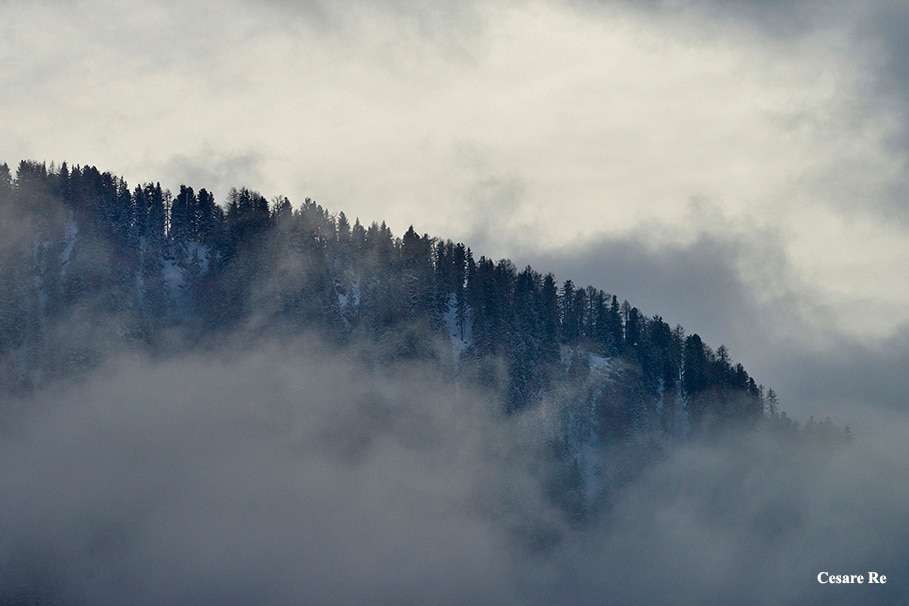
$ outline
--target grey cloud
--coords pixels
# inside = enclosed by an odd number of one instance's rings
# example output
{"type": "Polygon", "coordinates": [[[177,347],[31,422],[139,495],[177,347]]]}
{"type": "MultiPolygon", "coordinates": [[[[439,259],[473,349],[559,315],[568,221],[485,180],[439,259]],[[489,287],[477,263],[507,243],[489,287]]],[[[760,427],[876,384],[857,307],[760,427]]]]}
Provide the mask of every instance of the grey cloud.
{"type": "MultiPolygon", "coordinates": [[[[582,569],[610,571],[599,577],[603,585],[588,596],[591,603],[597,590],[620,603],[642,603],[641,595],[647,595],[651,603],[695,604],[700,603],[804,603],[808,604],[897,603],[906,598],[905,559],[895,555],[905,538],[906,512],[895,504],[905,502],[907,492],[902,483],[907,471],[902,455],[891,449],[900,442],[894,433],[882,432],[873,437],[882,441],[877,448],[864,445],[842,450],[791,449],[790,445],[764,438],[737,439],[735,444],[687,447],[648,472],[643,479],[627,492],[613,514],[613,527],[604,533],[607,547],[597,556],[593,547],[583,559],[582,569]],[[889,576],[891,585],[848,587],[820,586],[815,576],[823,570],[876,571],[889,576]]],[[[889,419],[904,430],[904,415],[889,419]]]]}
{"type": "MultiPolygon", "coordinates": [[[[876,409],[909,411],[909,382],[904,369],[909,368],[909,327],[904,326],[888,338],[869,342],[837,335],[830,330],[831,343],[821,351],[807,343],[791,342],[777,344],[783,354],[779,356],[768,356],[769,370],[787,386],[788,396],[794,402],[809,402],[811,414],[830,414],[848,423],[868,425],[863,416],[879,413],[876,409]]],[[[873,424],[880,420],[874,415],[873,424]]]]}
{"type": "Polygon", "coordinates": [[[157,361],[126,357],[74,387],[62,387],[30,400],[0,425],[0,599],[29,595],[39,583],[45,596],[68,603],[364,603],[597,604],[607,600],[619,603],[893,603],[906,599],[909,477],[901,439],[909,425],[905,416],[891,411],[883,428],[847,447],[815,449],[762,435],[681,447],[618,492],[600,520],[571,528],[542,497],[537,418],[499,419],[481,393],[457,392],[429,368],[418,365],[369,369],[352,356],[331,353],[313,341],[290,346],[259,344],[253,353],[230,349],[157,361]],[[820,587],[814,577],[823,570],[839,573],[879,572],[890,577],[888,586],[820,587]],[[555,537],[546,550],[530,549],[536,538],[555,537]]]}
{"type": "Polygon", "coordinates": [[[831,21],[835,22],[848,4],[836,2],[823,2],[815,0],[736,0],[732,2],[717,2],[706,0],[692,3],[707,13],[742,22],[754,24],[767,34],[774,36],[789,36],[830,26],[831,21]]]}
{"type": "Polygon", "coordinates": [[[590,284],[617,296],[620,301],[626,299],[647,315],[661,314],[669,324],[681,323],[690,332],[697,332],[710,342],[725,339],[728,346],[752,338],[753,319],[758,315],[754,299],[739,276],[736,264],[741,253],[733,243],[706,236],[701,237],[689,245],[652,246],[640,235],[604,239],[574,251],[558,253],[531,254],[528,259],[535,268],[553,272],[560,281],[570,278],[577,284],[590,284]]]}
{"type": "Polygon", "coordinates": [[[509,553],[518,548],[508,536],[507,527],[561,527],[533,491],[533,453],[523,447],[520,458],[509,453],[509,439],[492,432],[491,412],[476,395],[464,391],[461,399],[418,368],[373,372],[346,357],[313,352],[265,347],[256,353],[209,357],[187,356],[161,363],[133,360],[106,368],[81,387],[43,395],[6,420],[2,428],[0,475],[0,602],[37,580],[53,598],[69,603],[327,603],[474,602],[477,595],[496,603],[514,602],[516,588],[500,580],[511,575],[509,553]]]}
{"type": "Polygon", "coordinates": [[[675,17],[684,16],[695,16],[699,18],[718,19],[757,28],[764,33],[776,37],[790,37],[817,30],[838,22],[844,9],[848,8],[848,4],[840,2],[822,2],[815,0],[736,0],[730,1],[706,0],[646,0],[642,2],[627,2],[627,0],[592,0],[596,4],[626,4],[644,11],[665,14],[675,17]]]}
{"type": "MultiPolygon", "coordinates": [[[[909,28],[909,7],[904,3],[887,1],[873,4],[866,17],[856,23],[855,29],[859,47],[871,57],[868,63],[871,69],[870,85],[866,92],[865,105],[858,109],[872,113],[881,109],[895,113],[900,119],[899,129],[890,136],[893,149],[905,162],[909,140],[909,112],[906,108],[909,97],[909,28]]],[[[908,221],[904,202],[907,186],[902,182],[888,209],[890,213],[908,221]]]]}
{"type": "Polygon", "coordinates": [[[712,348],[724,343],[755,379],[781,395],[783,408],[802,422],[812,415],[821,418],[827,414],[840,424],[849,424],[853,430],[872,430],[880,417],[894,410],[909,411],[909,385],[904,374],[909,362],[909,329],[903,328],[886,338],[868,341],[855,337],[813,305],[807,289],[792,278],[786,283],[789,270],[769,234],[765,242],[704,234],[689,244],[654,245],[641,235],[602,240],[568,252],[525,255],[521,260],[541,271],[553,271],[560,282],[570,278],[578,285],[590,284],[629,301],[647,315],[660,314],[670,325],[681,323],[689,333],[699,333],[712,348]],[[739,265],[743,254],[762,254],[767,275],[743,276],[739,265]],[[760,290],[778,291],[775,296],[766,297],[760,290]]]}

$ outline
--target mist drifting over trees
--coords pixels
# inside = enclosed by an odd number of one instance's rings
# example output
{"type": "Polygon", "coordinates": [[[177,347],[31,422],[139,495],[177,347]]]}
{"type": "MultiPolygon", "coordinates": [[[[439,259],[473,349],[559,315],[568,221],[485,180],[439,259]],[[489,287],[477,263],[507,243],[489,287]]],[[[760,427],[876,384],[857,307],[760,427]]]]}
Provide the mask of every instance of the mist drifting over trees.
{"type": "Polygon", "coordinates": [[[0,166],[0,368],[3,392],[0,434],[0,601],[7,603],[662,603],[890,603],[906,598],[906,490],[907,468],[899,446],[900,415],[878,436],[852,436],[829,421],[797,423],[785,414],[776,392],[759,384],[732,355],[602,289],[479,256],[466,245],[409,231],[398,237],[383,223],[362,224],[307,199],[301,204],[240,188],[220,204],[208,190],[181,185],[176,194],[155,182],[134,186],[98,168],[21,162],[15,171],[0,166]],[[877,570],[892,579],[886,586],[834,588],[819,585],[815,576],[828,568],[832,574],[877,570]]]}

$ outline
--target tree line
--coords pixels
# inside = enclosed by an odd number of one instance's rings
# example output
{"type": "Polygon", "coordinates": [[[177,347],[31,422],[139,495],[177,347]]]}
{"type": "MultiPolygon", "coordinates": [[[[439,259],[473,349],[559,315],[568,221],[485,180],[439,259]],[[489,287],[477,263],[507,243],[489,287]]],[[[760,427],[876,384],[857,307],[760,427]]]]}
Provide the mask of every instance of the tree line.
{"type": "Polygon", "coordinates": [[[735,363],[724,345],[714,350],[678,325],[672,327],[658,315],[648,316],[614,294],[537,272],[529,266],[520,270],[508,259],[477,258],[465,244],[419,234],[412,228],[397,238],[385,223],[351,223],[343,212],[333,214],[309,198],[296,208],[285,196],[269,199],[247,188],[232,189],[222,207],[208,190],[181,185],[176,195],[154,182],[130,188],[123,179],[91,166],[54,166],[22,160],[13,176],[7,165],[0,165],[0,208],[16,210],[20,220],[5,219],[7,232],[24,220],[42,244],[36,251],[34,241],[7,246],[0,261],[2,345],[6,352],[45,333],[50,317],[81,305],[98,313],[117,314],[135,339],[153,340],[162,326],[189,325],[200,331],[235,326],[252,318],[266,325],[322,327],[343,341],[364,333],[378,341],[403,332],[411,337],[394,339],[393,356],[425,355],[425,338],[401,328],[419,325],[437,335],[449,328],[465,343],[467,360],[503,360],[507,371],[498,379],[509,412],[533,405],[566,370],[566,352],[581,351],[608,359],[619,359],[639,370],[643,387],[650,396],[683,395],[694,426],[717,422],[754,422],[765,417],[787,425],[792,421],[778,412],[776,396],[756,383],[740,363],[735,363]],[[30,282],[21,278],[28,272],[37,277],[30,282]]]}

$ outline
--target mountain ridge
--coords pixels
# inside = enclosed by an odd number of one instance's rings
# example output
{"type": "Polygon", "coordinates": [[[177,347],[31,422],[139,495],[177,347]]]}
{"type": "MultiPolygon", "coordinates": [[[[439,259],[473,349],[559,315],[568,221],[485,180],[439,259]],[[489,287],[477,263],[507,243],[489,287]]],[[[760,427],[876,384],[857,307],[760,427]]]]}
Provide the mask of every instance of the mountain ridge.
{"type": "Polygon", "coordinates": [[[6,164],[0,165],[0,202],[6,246],[0,276],[4,297],[0,304],[0,362],[8,391],[26,393],[52,378],[87,372],[103,358],[105,347],[130,345],[153,350],[191,345],[204,337],[238,329],[286,335],[312,329],[340,345],[365,339],[375,345],[379,361],[439,357],[430,342],[438,338],[449,341],[456,373],[499,394],[505,414],[517,413],[572,384],[580,385],[605,365],[634,380],[608,397],[599,383],[575,398],[595,403],[597,434],[623,439],[646,428],[677,439],[680,426],[692,434],[722,432],[726,427],[768,425],[792,433],[799,425],[780,410],[777,394],[759,385],[722,345],[715,350],[679,325],[672,328],[658,315],[647,317],[628,302],[593,286],[578,287],[569,278],[559,285],[552,273],[542,275],[529,266],[520,271],[509,259],[474,258],[470,247],[410,230],[397,238],[385,223],[351,224],[343,212],[333,214],[308,198],[296,209],[287,197],[267,198],[247,188],[232,189],[222,207],[207,190],[181,185],[176,195],[154,182],[131,187],[121,178],[91,166],[50,165],[22,160],[13,176],[6,164]],[[82,337],[57,334],[60,325],[82,337]]]}

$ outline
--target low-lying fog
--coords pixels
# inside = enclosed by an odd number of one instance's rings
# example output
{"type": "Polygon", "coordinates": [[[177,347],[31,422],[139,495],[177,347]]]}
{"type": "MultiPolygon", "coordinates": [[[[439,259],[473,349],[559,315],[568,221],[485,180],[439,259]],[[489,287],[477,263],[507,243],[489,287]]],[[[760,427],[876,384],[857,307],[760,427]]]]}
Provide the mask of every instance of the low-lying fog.
{"type": "Polygon", "coordinates": [[[80,384],[48,388],[31,399],[6,403],[0,426],[0,603],[135,604],[355,604],[567,604],[840,603],[893,604],[909,598],[909,458],[905,441],[907,418],[893,412],[877,435],[860,435],[847,446],[806,447],[758,434],[681,447],[612,496],[613,505],[587,524],[571,524],[546,495],[547,460],[543,443],[551,424],[544,406],[516,418],[503,418],[489,396],[454,385],[430,367],[417,363],[377,369],[354,354],[334,354],[311,340],[294,347],[269,345],[244,353],[239,348],[156,361],[129,355],[94,372],[80,384]],[[819,585],[817,574],[878,574],[887,576],[887,584],[819,585]]]}

